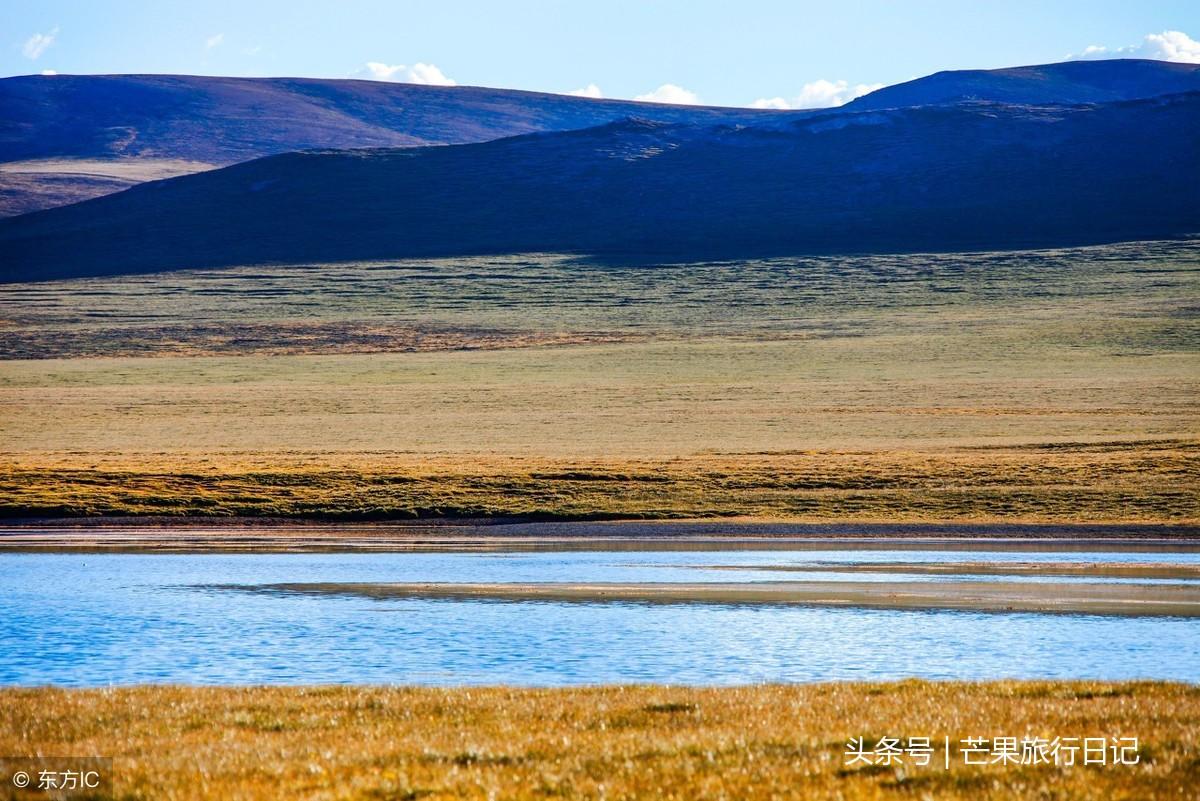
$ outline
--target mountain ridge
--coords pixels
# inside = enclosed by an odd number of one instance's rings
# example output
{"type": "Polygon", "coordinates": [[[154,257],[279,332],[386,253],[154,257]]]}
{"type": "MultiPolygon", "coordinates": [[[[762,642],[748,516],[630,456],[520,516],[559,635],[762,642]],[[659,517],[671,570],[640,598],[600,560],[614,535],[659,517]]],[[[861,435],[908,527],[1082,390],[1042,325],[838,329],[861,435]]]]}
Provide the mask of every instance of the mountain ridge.
{"type": "Polygon", "coordinates": [[[748,121],[763,117],[802,113],[699,106],[676,106],[481,87],[442,87],[348,79],[244,78],[174,75],[52,76],[0,78],[0,217],[83,200],[126,188],[162,169],[186,161],[174,172],[187,173],[298,149],[461,144],[532,132],[585,128],[633,114],[677,122],[748,121]],[[143,165],[144,175],[129,175],[143,165]],[[113,175],[114,164],[125,174],[113,175]]]}
{"type": "Polygon", "coordinates": [[[634,114],[668,121],[749,120],[788,112],[727,107],[673,105],[472,86],[436,86],[351,79],[271,78],[142,74],[23,76],[0,79],[0,107],[9,121],[0,130],[0,161],[64,156],[81,157],[145,153],[225,164],[286,151],[322,147],[400,146],[467,143],[537,131],[585,128],[634,114]],[[59,125],[66,113],[86,119],[73,130],[59,125]],[[274,103],[267,126],[261,114],[266,102],[274,103]],[[203,118],[182,117],[181,111],[206,111],[203,118]],[[190,126],[203,126],[204,137],[196,137],[190,126]]]}
{"type": "Polygon", "coordinates": [[[855,110],[873,110],[911,106],[947,104],[973,100],[1004,102],[1070,104],[1146,99],[1151,97],[1200,90],[1200,64],[1158,61],[1145,59],[1110,59],[1070,61],[984,70],[975,69],[938,71],[930,75],[885,87],[851,101],[843,108],[855,110]]]}
{"type": "Polygon", "coordinates": [[[11,256],[0,277],[9,281],[271,262],[291,263],[540,251],[660,257],[1010,248],[1171,237],[1200,231],[1200,150],[1191,131],[1200,130],[1200,92],[1140,100],[1074,106],[1034,107],[982,102],[878,111],[818,113],[767,126],[691,126],[633,119],[582,130],[518,136],[474,144],[397,149],[319,150],[272,156],[218,170],[139,186],[115,196],[0,221],[0,244],[11,256]]]}
{"type": "Polygon", "coordinates": [[[146,180],[204,170],[277,153],[316,148],[398,147],[479,142],[532,132],[576,130],[631,116],[695,125],[778,125],[810,115],[982,100],[1012,103],[1070,104],[1140,98],[1200,88],[1200,66],[1140,60],[1070,62],[989,70],[946,71],[881,89],[837,109],[779,111],[727,107],[670,105],[468,86],[442,87],[352,79],[260,78],[144,74],[24,76],[0,79],[0,218],[66,204],[118,191],[146,180]]]}

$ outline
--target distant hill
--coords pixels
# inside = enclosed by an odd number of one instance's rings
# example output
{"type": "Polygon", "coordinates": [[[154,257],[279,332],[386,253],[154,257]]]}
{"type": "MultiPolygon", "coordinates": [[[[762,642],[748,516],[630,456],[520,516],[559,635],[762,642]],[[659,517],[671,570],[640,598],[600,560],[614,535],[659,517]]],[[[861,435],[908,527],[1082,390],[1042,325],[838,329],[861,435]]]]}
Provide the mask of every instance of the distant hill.
{"type": "MultiPolygon", "coordinates": [[[[58,75],[0,78],[0,162],[36,159],[84,159],[137,158],[174,159],[221,165],[300,149],[379,147],[472,143],[527,133],[584,129],[631,116],[661,122],[697,124],[756,124],[768,119],[791,119],[797,112],[652,104],[490,88],[430,86],[345,79],[249,78],[159,75],[58,75]]],[[[851,103],[850,111],[979,100],[1031,105],[1097,103],[1200,90],[1200,65],[1138,60],[1082,61],[1007,69],[943,72],[876,91],[851,103]]]]}
{"type": "Polygon", "coordinates": [[[659,258],[829,252],[995,249],[1164,237],[1200,231],[1200,92],[1146,100],[1051,108],[981,102],[881,111],[818,114],[764,127],[696,126],[635,119],[574,132],[534,134],[462,146],[293,153],[134,187],[117,195],[0,221],[1,279],[10,281],[269,262],[288,263],[505,252],[554,251],[659,258]]]}
{"type": "MultiPolygon", "coordinates": [[[[0,217],[83,200],[122,189],[145,180],[222,166],[268,155],[313,148],[395,147],[479,142],[526,133],[583,129],[630,117],[680,124],[784,124],[810,113],[661,105],[476,87],[440,87],[355,80],[144,75],[59,75],[0,78],[0,217]]],[[[1095,103],[1137,99],[1200,89],[1200,66],[1139,60],[1073,62],[1007,69],[946,72],[879,90],[844,107],[850,111],[952,103],[979,100],[1028,105],[1095,103]]]]}
{"type": "Polygon", "coordinates": [[[526,133],[587,128],[634,115],[663,122],[711,123],[749,121],[779,112],[651,104],[489,88],[431,86],[356,80],[289,78],[238,78],[164,75],[57,75],[0,78],[0,161],[67,157],[74,158],[142,157],[183,159],[222,165],[283,152],[316,148],[386,147],[477,142],[526,133]]]}
{"type": "Polygon", "coordinates": [[[1098,103],[1140,99],[1200,90],[1200,65],[1135,59],[1088,60],[990,70],[945,71],[881,89],[853,101],[844,108],[859,111],[927,105],[941,105],[969,101],[985,101],[1032,105],[1098,103]]]}
{"type": "Polygon", "coordinates": [[[0,215],[15,214],[99,195],[129,186],[137,163],[156,173],[171,163],[188,162],[198,170],[301,149],[412,146],[477,142],[525,133],[587,128],[633,115],[658,121],[703,124],[749,122],[782,112],[652,104],[476,87],[442,87],[355,80],[284,78],[239,78],[160,75],[56,75],[0,78],[0,215]],[[106,162],[119,161],[121,177],[113,178],[106,162]],[[23,162],[19,175],[4,168],[4,162],[23,162]],[[54,160],[42,170],[41,160],[54,160]]]}

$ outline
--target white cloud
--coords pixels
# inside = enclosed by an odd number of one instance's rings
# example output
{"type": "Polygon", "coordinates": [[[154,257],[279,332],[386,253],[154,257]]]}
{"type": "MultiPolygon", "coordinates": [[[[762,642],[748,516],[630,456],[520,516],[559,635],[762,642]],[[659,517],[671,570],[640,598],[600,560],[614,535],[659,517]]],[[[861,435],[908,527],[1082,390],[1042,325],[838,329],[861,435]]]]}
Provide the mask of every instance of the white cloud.
{"type": "Polygon", "coordinates": [[[457,83],[443,74],[440,69],[431,64],[417,63],[410,70],[411,82],[431,85],[452,86],[457,83]]]}
{"type": "Polygon", "coordinates": [[[50,69],[42,70],[40,74],[44,76],[53,76],[58,74],[57,70],[50,69]]]}
{"type": "Polygon", "coordinates": [[[791,103],[782,97],[775,97],[773,98],[761,98],[754,101],[751,105],[752,108],[761,109],[768,109],[787,110],[793,107],[791,103]]]}
{"type": "Polygon", "coordinates": [[[410,67],[405,65],[390,65],[380,62],[367,62],[365,73],[375,80],[429,85],[448,86],[456,86],[456,81],[447,77],[439,68],[432,64],[416,63],[410,67]]]}
{"type": "Polygon", "coordinates": [[[23,54],[29,59],[35,60],[41,56],[54,42],[59,30],[57,26],[47,33],[36,33],[25,42],[22,49],[23,54]]]}
{"type": "Polygon", "coordinates": [[[1069,55],[1068,60],[1108,59],[1117,58],[1138,58],[1187,63],[1200,63],[1200,43],[1181,31],[1168,30],[1157,34],[1147,34],[1139,44],[1115,48],[1098,45],[1089,45],[1081,53],[1069,55]]]}
{"type": "Polygon", "coordinates": [[[1172,62],[1195,63],[1200,63],[1200,41],[1193,40],[1186,34],[1180,31],[1164,31],[1160,34],[1150,34],[1145,37],[1143,47],[1149,54],[1149,57],[1172,62]]]}
{"type": "Polygon", "coordinates": [[[635,101],[683,105],[694,105],[700,102],[698,96],[694,93],[677,85],[671,84],[663,84],[652,92],[636,96],[635,101]]]}
{"type": "Polygon", "coordinates": [[[219,46],[224,42],[224,33],[218,33],[207,38],[204,44],[206,50],[210,50],[219,46]]]}
{"type": "Polygon", "coordinates": [[[785,110],[796,109],[829,108],[843,105],[858,97],[881,88],[883,84],[850,84],[844,80],[833,82],[822,79],[804,85],[798,96],[789,100],[782,97],[760,98],[751,104],[752,108],[785,110]]]}
{"type": "Polygon", "coordinates": [[[594,83],[590,83],[586,87],[568,92],[567,95],[582,97],[597,99],[604,98],[601,89],[594,83]]]}

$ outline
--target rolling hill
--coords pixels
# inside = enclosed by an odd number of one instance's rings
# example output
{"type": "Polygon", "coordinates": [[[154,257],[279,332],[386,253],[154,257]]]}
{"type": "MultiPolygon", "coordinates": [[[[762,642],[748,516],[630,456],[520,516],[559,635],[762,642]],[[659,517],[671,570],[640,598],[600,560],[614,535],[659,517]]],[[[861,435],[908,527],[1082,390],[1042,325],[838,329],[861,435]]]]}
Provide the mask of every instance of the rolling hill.
{"type": "MultiPolygon", "coordinates": [[[[476,87],[437,87],[355,80],[291,78],[246,78],[158,75],[59,75],[0,78],[0,217],[71,203],[114,192],[144,181],[209,169],[269,155],[314,148],[398,147],[473,143],[528,133],[584,129],[630,117],[659,122],[699,125],[784,125],[808,113],[661,105],[476,87]]],[[[1071,62],[1009,69],[944,72],[883,89],[855,101],[845,109],[858,111],[975,101],[1033,105],[1111,102],[1200,90],[1200,66],[1139,60],[1071,62]]]]}
{"type": "Polygon", "coordinates": [[[586,128],[634,115],[663,122],[713,123],[750,121],[780,112],[694,106],[676,106],[464,86],[445,87],[357,80],[293,78],[241,78],[163,75],[57,76],[8,77],[0,82],[0,161],[54,158],[103,158],[136,157],[182,159],[223,165],[287,151],[317,148],[387,147],[477,142],[526,133],[586,128]]]}
{"type": "Polygon", "coordinates": [[[475,87],[443,87],[355,80],[287,78],[240,78],[161,75],[57,75],[0,78],[0,215],[12,215],[105,194],[157,176],[165,169],[181,174],[284,152],[314,148],[394,147],[477,142],[526,133],[586,128],[634,115],[651,120],[702,124],[750,122],[782,112],[652,104],[475,87]]]}
{"type": "Polygon", "coordinates": [[[507,252],[552,251],[658,258],[835,252],[994,249],[1166,237],[1200,231],[1200,92],[1142,100],[1054,107],[975,102],[880,111],[815,114],[764,126],[683,125],[651,120],[626,120],[578,131],[532,134],[469,145],[291,153],[135,187],[123,193],[0,221],[1,279],[12,281],[270,262],[288,263],[507,252]]]}

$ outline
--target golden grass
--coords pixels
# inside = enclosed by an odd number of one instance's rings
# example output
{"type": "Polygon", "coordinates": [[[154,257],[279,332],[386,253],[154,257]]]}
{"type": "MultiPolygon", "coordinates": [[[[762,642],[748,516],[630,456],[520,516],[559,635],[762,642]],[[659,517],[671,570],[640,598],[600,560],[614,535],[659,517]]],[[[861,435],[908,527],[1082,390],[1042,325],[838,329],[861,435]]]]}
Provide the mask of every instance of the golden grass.
{"type": "Polygon", "coordinates": [[[234,454],[208,456],[60,454],[35,458],[11,456],[0,464],[0,514],[8,516],[114,515],[235,516],[368,520],[431,517],[623,518],[654,519],[742,516],[781,519],[884,521],[1164,522],[1194,523],[1200,520],[1200,442],[1143,442],[1027,448],[958,449],[945,451],[823,452],[707,455],[670,459],[557,460],[525,457],[420,457],[412,455],[234,454]]]}
{"type": "Polygon", "coordinates": [[[968,335],[946,338],[878,336],[814,341],[697,340],[494,350],[309,356],[75,359],[0,362],[0,417],[4,450],[22,455],[71,451],[128,453],[181,452],[285,454],[290,451],[351,453],[402,452],[424,455],[524,455],[548,458],[663,458],[730,451],[943,449],[962,446],[1191,438],[1200,432],[1200,358],[1188,354],[1100,355],[1063,348],[1029,354],[1005,341],[982,352],[968,335]]]}
{"type": "Polygon", "coordinates": [[[659,518],[733,515],[828,520],[1198,521],[1200,512],[1196,441],[1200,430],[1200,327],[1194,306],[1200,243],[1174,242],[1011,253],[841,257],[630,267],[546,255],[237,269],[0,286],[0,508],[2,514],[231,515],[373,519],[448,515],[659,518]]]}
{"type": "Polygon", "coordinates": [[[1160,683],[1002,682],[973,684],[908,681],[899,683],[737,687],[733,688],[600,687],[587,689],[249,688],[146,687],[109,690],[0,689],[0,753],[12,754],[112,755],[115,759],[117,798],[162,801],[201,799],[373,801],[384,799],[642,798],[707,799],[1051,799],[1193,799],[1200,777],[1200,688],[1160,683]],[[1134,766],[964,766],[956,752],[945,770],[941,750],[927,767],[846,766],[845,746],[852,736],[875,741],[884,736],[950,738],[1013,736],[1139,737],[1141,764],[1134,766]]]}

